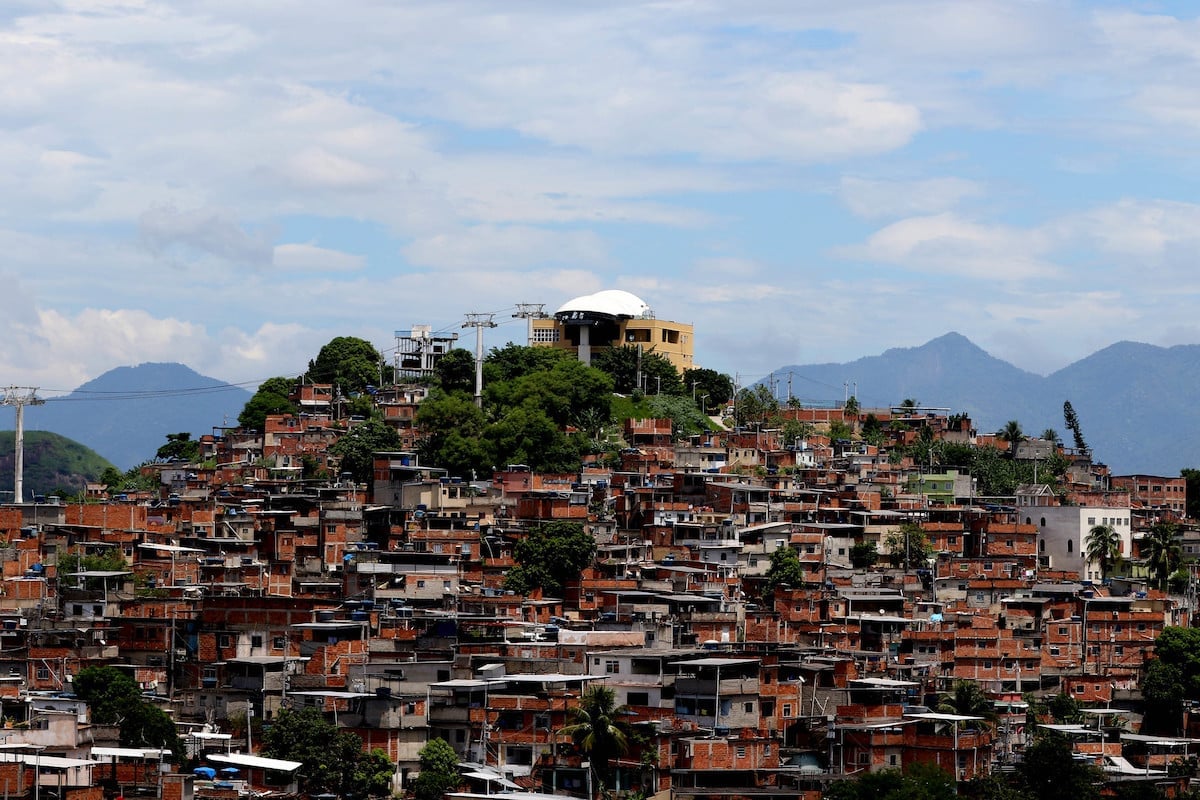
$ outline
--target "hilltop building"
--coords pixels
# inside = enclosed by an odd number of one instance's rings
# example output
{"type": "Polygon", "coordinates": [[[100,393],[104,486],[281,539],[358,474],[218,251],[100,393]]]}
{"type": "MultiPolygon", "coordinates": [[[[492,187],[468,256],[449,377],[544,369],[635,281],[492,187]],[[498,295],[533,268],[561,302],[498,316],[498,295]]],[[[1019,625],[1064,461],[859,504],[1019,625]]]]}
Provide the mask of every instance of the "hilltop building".
{"type": "Polygon", "coordinates": [[[531,320],[531,345],[548,346],[574,351],[580,360],[590,364],[593,349],[628,345],[641,346],[645,352],[652,352],[665,357],[680,371],[694,367],[694,346],[693,325],[657,319],[649,305],[633,294],[619,290],[608,290],[568,300],[551,317],[531,320]]]}

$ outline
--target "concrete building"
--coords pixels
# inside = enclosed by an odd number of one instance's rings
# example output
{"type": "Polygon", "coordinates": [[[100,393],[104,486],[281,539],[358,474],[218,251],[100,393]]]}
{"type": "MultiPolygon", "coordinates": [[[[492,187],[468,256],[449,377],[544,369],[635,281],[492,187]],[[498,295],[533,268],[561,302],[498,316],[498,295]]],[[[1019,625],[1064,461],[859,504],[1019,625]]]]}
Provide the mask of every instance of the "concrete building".
{"type": "Polygon", "coordinates": [[[1100,581],[1102,577],[1098,564],[1085,560],[1088,534],[1096,525],[1110,525],[1119,536],[1121,557],[1130,557],[1132,549],[1131,509],[1127,507],[1095,506],[1060,506],[1056,507],[1031,507],[1023,509],[1025,523],[1037,526],[1039,534],[1038,554],[1041,566],[1056,570],[1077,571],[1083,580],[1100,581]]]}
{"type": "Polygon", "coordinates": [[[531,345],[573,350],[581,361],[590,364],[592,350],[603,347],[641,346],[646,353],[652,352],[666,358],[680,371],[693,367],[694,346],[693,325],[657,319],[649,305],[633,294],[618,290],[608,290],[568,300],[551,317],[531,320],[531,345]]]}

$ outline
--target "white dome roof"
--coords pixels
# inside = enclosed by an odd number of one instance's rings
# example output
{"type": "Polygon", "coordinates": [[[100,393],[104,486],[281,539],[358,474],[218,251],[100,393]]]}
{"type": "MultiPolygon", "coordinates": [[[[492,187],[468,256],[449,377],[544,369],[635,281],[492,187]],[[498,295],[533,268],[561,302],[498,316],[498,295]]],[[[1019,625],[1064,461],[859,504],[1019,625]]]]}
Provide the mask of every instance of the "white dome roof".
{"type": "Polygon", "coordinates": [[[556,316],[567,312],[581,312],[607,315],[615,317],[641,317],[651,314],[651,308],[642,300],[631,293],[620,290],[607,290],[575,298],[566,302],[555,312],[556,316]]]}

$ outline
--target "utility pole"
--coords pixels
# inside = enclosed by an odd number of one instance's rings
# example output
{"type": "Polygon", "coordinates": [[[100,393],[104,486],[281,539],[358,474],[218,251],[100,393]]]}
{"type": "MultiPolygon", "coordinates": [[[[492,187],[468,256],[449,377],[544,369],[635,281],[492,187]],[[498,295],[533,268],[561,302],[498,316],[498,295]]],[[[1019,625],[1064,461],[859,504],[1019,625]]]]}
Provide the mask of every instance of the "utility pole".
{"type": "Polygon", "coordinates": [[[478,408],[482,408],[482,390],[483,380],[482,376],[483,354],[483,327],[493,328],[498,325],[493,321],[494,313],[467,313],[467,320],[462,326],[463,328],[472,327],[476,328],[476,342],[475,365],[476,376],[475,387],[475,402],[478,408]]]}
{"type": "Polygon", "coordinates": [[[544,304],[516,303],[517,312],[512,315],[513,318],[522,318],[527,320],[528,331],[527,336],[528,338],[527,343],[530,347],[534,345],[534,335],[533,320],[538,319],[545,319],[549,316],[544,312],[544,304]]]}
{"type": "Polygon", "coordinates": [[[14,502],[18,504],[23,503],[23,466],[24,406],[29,405],[39,405],[44,404],[44,400],[36,396],[37,387],[13,387],[5,388],[0,405],[16,407],[15,442],[15,453],[14,502]]]}

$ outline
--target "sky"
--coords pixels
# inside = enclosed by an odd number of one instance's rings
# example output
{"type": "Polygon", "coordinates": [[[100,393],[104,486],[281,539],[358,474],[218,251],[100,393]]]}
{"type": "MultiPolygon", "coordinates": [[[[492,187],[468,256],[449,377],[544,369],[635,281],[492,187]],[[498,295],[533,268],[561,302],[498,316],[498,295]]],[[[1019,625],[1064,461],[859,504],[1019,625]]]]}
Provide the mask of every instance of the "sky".
{"type": "Polygon", "coordinates": [[[1199,343],[1197,246],[1200,242],[1200,19],[1193,3],[1036,0],[684,1],[258,0],[6,0],[0,7],[0,250],[0,383],[64,392],[116,366],[171,360],[230,383],[296,374],[334,336],[359,336],[390,355],[396,332],[427,324],[475,346],[467,314],[495,313],[485,346],[525,341],[516,303],[541,303],[550,313],[573,297],[609,288],[631,291],[662,317],[695,325],[696,363],[752,381],[783,365],[847,361],[957,331],[996,356],[1043,375],[1121,339],[1164,345],[1199,343]]]}

